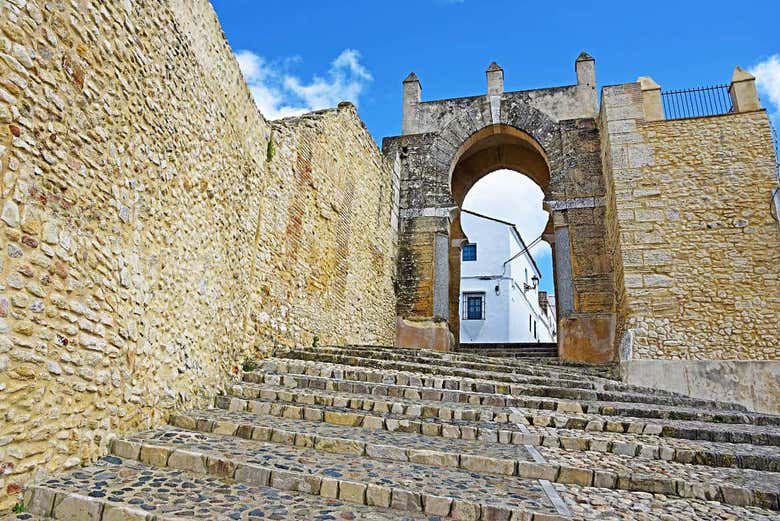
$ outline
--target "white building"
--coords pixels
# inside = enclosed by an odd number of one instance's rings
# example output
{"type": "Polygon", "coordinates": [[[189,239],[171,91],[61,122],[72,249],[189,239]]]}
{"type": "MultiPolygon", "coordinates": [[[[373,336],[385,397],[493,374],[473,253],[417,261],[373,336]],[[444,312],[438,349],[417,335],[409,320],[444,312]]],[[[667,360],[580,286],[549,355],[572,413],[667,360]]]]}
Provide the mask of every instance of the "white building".
{"type": "Polygon", "coordinates": [[[460,329],[460,342],[464,344],[556,342],[555,298],[537,290],[541,273],[515,226],[511,223],[465,210],[461,211],[461,226],[469,242],[462,247],[460,308],[461,312],[460,329]]]}

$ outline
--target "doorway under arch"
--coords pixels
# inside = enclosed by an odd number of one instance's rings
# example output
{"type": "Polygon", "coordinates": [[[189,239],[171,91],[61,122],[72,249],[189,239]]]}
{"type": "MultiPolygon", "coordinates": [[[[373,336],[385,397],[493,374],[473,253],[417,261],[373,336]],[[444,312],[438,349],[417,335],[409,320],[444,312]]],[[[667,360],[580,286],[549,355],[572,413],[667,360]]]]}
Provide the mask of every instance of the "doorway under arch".
{"type": "MultiPolygon", "coordinates": [[[[460,343],[461,297],[460,285],[461,277],[462,247],[469,242],[461,226],[461,213],[467,195],[478,182],[490,174],[499,170],[510,170],[526,176],[538,186],[546,198],[550,188],[550,169],[547,155],[543,147],[531,136],[523,131],[507,125],[500,124],[486,127],[469,137],[459,148],[450,168],[449,178],[452,197],[456,206],[452,216],[449,232],[448,270],[449,274],[449,323],[456,347],[460,343]]],[[[552,213],[548,211],[549,218],[541,236],[554,249],[555,236],[553,232],[552,213]]],[[[556,266],[553,261],[553,273],[556,266]]],[[[552,282],[555,286],[555,275],[552,282]]],[[[543,207],[539,210],[549,210],[543,207]]]]}

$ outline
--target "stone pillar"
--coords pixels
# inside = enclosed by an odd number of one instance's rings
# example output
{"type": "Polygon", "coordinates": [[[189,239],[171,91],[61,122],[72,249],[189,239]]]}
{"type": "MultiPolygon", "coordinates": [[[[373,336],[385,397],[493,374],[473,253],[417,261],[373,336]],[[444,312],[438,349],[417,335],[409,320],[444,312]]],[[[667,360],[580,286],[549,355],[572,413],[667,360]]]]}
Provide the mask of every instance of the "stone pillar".
{"type": "Polygon", "coordinates": [[[486,72],[488,87],[488,96],[501,96],[504,91],[504,71],[496,62],[492,62],[486,72]]]}
{"type": "Polygon", "coordinates": [[[582,92],[581,96],[583,101],[591,111],[590,117],[595,117],[598,111],[598,98],[596,88],[595,59],[585,52],[581,52],[575,62],[575,69],[578,89],[582,92]]]}
{"type": "Polygon", "coordinates": [[[462,230],[460,222],[460,212],[458,211],[451,222],[450,231],[449,266],[449,275],[450,279],[449,290],[449,326],[454,338],[454,345],[458,345],[460,341],[459,335],[461,306],[460,299],[460,286],[462,246],[468,242],[462,230]]]}
{"type": "Polygon", "coordinates": [[[444,351],[452,349],[455,339],[451,332],[448,324],[450,309],[450,238],[449,238],[451,219],[449,208],[428,209],[428,214],[404,219],[402,226],[398,275],[401,288],[397,309],[396,346],[410,348],[422,348],[444,351]]]}
{"type": "Polygon", "coordinates": [[[421,93],[422,91],[421,84],[416,74],[412,71],[403,82],[403,100],[402,123],[402,134],[411,134],[416,132],[416,110],[417,106],[421,101],[421,93]]]}
{"type": "Polygon", "coordinates": [[[555,266],[556,270],[554,274],[555,278],[556,300],[558,315],[560,317],[569,315],[574,312],[574,295],[570,249],[569,229],[568,225],[555,227],[555,266]]]}
{"type": "Polygon", "coordinates": [[[646,121],[657,121],[665,119],[661,94],[661,88],[650,76],[640,76],[637,80],[641,87],[643,107],[646,121]]]}
{"type": "Polygon", "coordinates": [[[757,93],[755,82],[755,77],[737,65],[733,73],[729,90],[734,112],[744,112],[753,111],[761,109],[757,93]]]}
{"type": "Polygon", "coordinates": [[[433,315],[435,320],[449,320],[449,298],[450,276],[449,263],[450,241],[448,233],[436,233],[434,239],[434,260],[433,303],[433,315]]]}

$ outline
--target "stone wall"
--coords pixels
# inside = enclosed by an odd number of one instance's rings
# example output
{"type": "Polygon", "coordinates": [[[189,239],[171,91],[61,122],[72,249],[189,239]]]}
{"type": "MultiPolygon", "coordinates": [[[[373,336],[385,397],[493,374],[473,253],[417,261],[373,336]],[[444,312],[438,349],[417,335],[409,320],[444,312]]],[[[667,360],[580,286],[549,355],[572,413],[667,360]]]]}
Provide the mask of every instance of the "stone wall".
{"type": "Polygon", "coordinates": [[[611,247],[619,249],[621,265],[617,271],[619,320],[618,333],[624,340],[624,357],[651,359],[730,360],[777,360],[780,355],[778,342],[780,307],[780,230],[770,214],[770,197],[777,183],[774,156],[766,111],[757,111],[678,120],[644,121],[639,83],[605,88],[602,106],[602,126],[606,125],[609,135],[602,139],[611,191],[608,202],[611,247]]]}
{"type": "Polygon", "coordinates": [[[397,184],[386,161],[350,103],[342,103],[339,108],[273,122],[274,152],[260,226],[254,286],[260,295],[253,303],[251,318],[256,338],[266,343],[272,338],[275,343],[290,344],[291,340],[311,346],[315,335],[322,344],[358,343],[392,345],[395,334],[395,303],[394,288],[397,235],[392,219],[397,184]]]}
{"type": "Polygon", "coordinates": [[[34,473],[72,467],[104,453],[111,435],[159,424],[171,410],[204,404],[246,357],[275,344],[320,341],[392,342],[394,313],[393,281],[395,237],[391,219],[393,190],[390,170],[351,107],[275,125],[274,147],[267,147],[272,126],[258,113],[207,0],[157,2],[0,0],[0,416],[0,509],[12,503],[20,486],[34,473]]]}

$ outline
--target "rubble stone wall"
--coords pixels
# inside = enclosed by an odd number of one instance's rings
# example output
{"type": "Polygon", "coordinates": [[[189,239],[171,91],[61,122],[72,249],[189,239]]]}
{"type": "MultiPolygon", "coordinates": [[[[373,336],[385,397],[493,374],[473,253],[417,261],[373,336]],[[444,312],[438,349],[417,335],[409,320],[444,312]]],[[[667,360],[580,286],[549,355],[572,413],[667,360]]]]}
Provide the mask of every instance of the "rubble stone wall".
{"type": "Polygon", "coordinates": [[[342,342],[389,343],[393,341],[395,234],[391,221],[393,187],[391,171],[351,106],[274,126],[274,147],[267,146],[273,129],[257,110],[207,0],[153,2],[0,0],[0,418],[0,510],[12,503],[21,486],[35,473],[74,467],[105,453],[110,435],[159,425],[172,410],[204,405],[246,358],[276,344],[342,342]]]}

